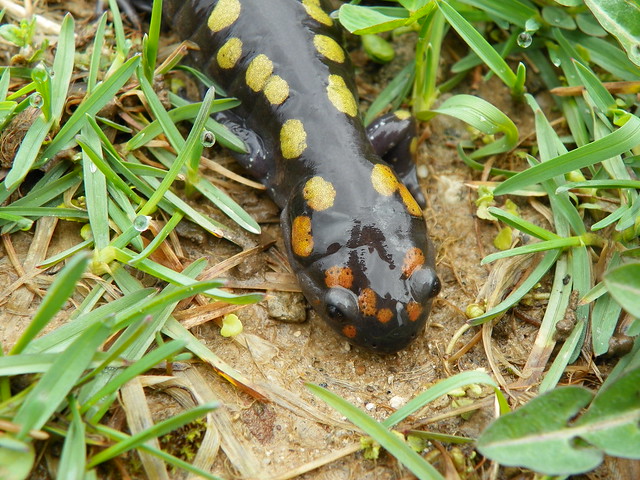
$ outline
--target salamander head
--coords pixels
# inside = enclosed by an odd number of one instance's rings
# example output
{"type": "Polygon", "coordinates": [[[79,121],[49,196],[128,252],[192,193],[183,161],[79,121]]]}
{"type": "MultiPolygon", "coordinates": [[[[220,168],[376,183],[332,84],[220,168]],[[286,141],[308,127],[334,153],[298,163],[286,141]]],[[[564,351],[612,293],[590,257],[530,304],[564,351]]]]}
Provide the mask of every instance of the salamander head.
{"type": "Polygon", "coordinates": [[[378,164],[395,183],[386,189],[370,188],[365,184],[346,189],[342,195],[333,182],[318,176],[307,180],[299,191],[293,194],[282,216],[283,229],[287,240],[290,260],[306,297],[315,309],[334,329],[351,343],[381,353],[393,353],[407,346],[421,333],[425,325],[433,297],[440,291],[440,283],[435,273],[433,248],[428,238],[421,210],[404,185],[399,183],[386,165],[378,164]]]}

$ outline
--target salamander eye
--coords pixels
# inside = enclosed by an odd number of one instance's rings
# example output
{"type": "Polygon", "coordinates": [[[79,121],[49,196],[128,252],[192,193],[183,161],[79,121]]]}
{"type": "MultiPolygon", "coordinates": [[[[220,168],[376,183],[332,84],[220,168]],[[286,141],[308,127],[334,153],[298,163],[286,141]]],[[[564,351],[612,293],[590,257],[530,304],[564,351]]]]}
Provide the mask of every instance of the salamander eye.
{"type": "Polygon", "coordinates": [[[421,300],[426,300],[434,297],[441,291],[441,284],[433,268],[422,268],[414,272],[411,277],[411,291],[415,298],[421,300]]]}
{"type": "Polygon", "coordinates": [[[357,299],[354,293],[342,287],[335,287],[329,289],[325,295],[325,306],[326,312],[330,319],[339,322],[343,322],[349,319],[354,319],[358,311],[357,299]]]}

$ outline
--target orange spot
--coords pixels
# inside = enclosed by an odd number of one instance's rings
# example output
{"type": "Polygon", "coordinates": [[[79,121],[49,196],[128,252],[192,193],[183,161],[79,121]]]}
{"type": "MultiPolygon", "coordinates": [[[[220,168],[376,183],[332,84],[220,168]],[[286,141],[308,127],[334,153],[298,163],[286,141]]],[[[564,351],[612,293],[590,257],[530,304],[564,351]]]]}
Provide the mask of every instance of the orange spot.
{"type": "Polygon", "coordinates": [[[344,336],[351,339],[355,338],[357,334],[357,330],[355,326],[351,325],[345,325],[347,326],[343,327],[342,332],[344,336]]]}
{"type": "Polygon", "coordinates": [[[377,300],[375,292],[369,288],[365,288],[361,293],[358,298],[358,302],[359,308],[363,315],[368,316],[375,316],[377,310],[376,305],[377,300]]]}
{"type": "Polygon", "coordinates": [[[406,254],[404,258],[404,262],[402,268],[403,273],[406,278],[410,277],[412,273],[423,265],[425,261],[425,257],[423,252],[418,248],[413,246],[406,254]]]}
{"type": "Polygon", "coordinates": [[[298,216],[293,220],[291,234],[291,240],[293,252],[297,255],[303,257],[307,257],[312,253],[314,245],[311,229],[311,218],[307,216],[298,216]]]}
{"type": "Polygon", "coordinates": [[[388,322],[393,318],[393,314],[391,310],[386,308],[384,309],[380,309],[377,314],[377,318],[379,322],[383,323],[387,323],[388,322]]]}
{"type": "Polygon", "coordinates": [[[371,181],[373,186],[376,191],[385,196],[391,196],[398,188],[400,184],[392,170],[389,166],[381,164],[375,164],[371,173],[371,181]]]}
{"type": "Polygon", "coordinates": [[[410,321],[415,322],[420,316],[423,310],[423,307],[418,302],[412,301],[407,304],[407,308],[408,316],[410,321]]]}
{"type": "Polygon", "coordinates": [[[407,187],[403,184],[399,184],[399,190],[402,200],[406,207],[408,211],[411,215],[421,217],[422,215],[422,210],[419,205],[410,192],[407,187]]]}
{"type": "Polygon", "coordinates": [[[347,267],[333,266],[325,271],[325,283],[328,288],[336,287],[340,286],[349,289],[352,287],[353,281],[353,273],[351,269],[347,267]]]}

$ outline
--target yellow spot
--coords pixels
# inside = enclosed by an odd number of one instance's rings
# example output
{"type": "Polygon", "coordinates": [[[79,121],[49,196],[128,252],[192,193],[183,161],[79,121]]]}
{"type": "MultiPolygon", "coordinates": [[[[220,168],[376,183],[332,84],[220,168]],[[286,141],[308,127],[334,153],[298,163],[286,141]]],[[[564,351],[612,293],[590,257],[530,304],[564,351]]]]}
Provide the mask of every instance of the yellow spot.
{"type": "Polygon", "coordinates": [[[379,322],[384,324],[388,322],[393,318],[393,314],[391,310],[386,308],[384,309],[380,309],[377,314],[377,318],[379,322]]]}
{"type": "Polygon", "coordinates": [[[288,119],[283,125],[280,132],[280,138],[282,155],[286,159],[292,159],[300,156],[307,147],[306,140],[306,133],[303,125],[301,121],[297,119],[288,119]]]}
{"type": "Polygon", "coordinates": [[[297,256],[306,257],[310,255],[313,251],[314,243],[311,230],[311,218],[307,216],[298,216],[293,220],[291,234],[291,238],[292,250],[297,256]]]}
{"type": "Polygon", "coordinates": [[[241,56],[243,43],[240,39],[233,37],[223,44],[217,54],[217,62],[220,67],[224,69],[230,69],[234,67],[241,56]]]}
{"type": "Polygon", "coordinates": [[[262,90],[273,71],[273,63],[265,54],[259,54],[251,60],[246,72],[246,82],[249,87],[256,92],[262,90]]]}
{"type": "Polygon", "coordinates": [[[401,183],[398,186],[399,190],[402,200],[406,207],[409,213],[414,216],[422,217],[422,210],[417,202],[406,186],[401,183]]]}
{"type": "Polygon", "coordinates": [[[373,186],[376,191],[385,196],[390,196],[398,189],[400,184],[392,170],[389,166],[381,164],[375,164],[371,174],[371,181],[373,186]]]}
{"type": "Polygon", "coordinates": [[[358,114],[357,105],[354,96],[345,83],[344,79],[338,75],[333,74],[329,75],[328,82],[327,91],[329,99],[334,106],[340,111],[354,117],[358,114]]]}
{"type": "Polygon", "coordinates": [[[395,115],[397,119],[402,120],[403,120],[407,119],[411,117],[411,113],[409,111],[403,110],[399,110],[393,113],[395,115]]]}
{"type": "Polygon", "coordinates": [[[368,316],[375,316],[377,311],[377,307],[376,306],[377,300],[375,292],[369,288],[365,288],[360,294],[358,298],[358,302],[359,308],[363,315],[368,316]]]}
{"type": "Polygon", "coordinates": [[[320,23],[328,26],[332,26],[333,22],[331,18],[325,13],[319,5],[319,2],[316,0],[302,0],[302,3],[308,15],[315,20],[320,23]]]}
{"type": "Polygon", "coordinates": [[[407,304],[407,307],[408,317],[410,321],[415,322],[420,316],[423,310],[423,308],[418,302],[412,301],[407,304]]]}
{"type": "Polygon", "coordinates": [[[355,326],[351,325],[346,325],[342,330],[343,335],[348,338],[351,339],[355,338],[357,334],[357,330],[355,326]]]}
{"type": "Polygon", "coordinates": [[[339,63],[343,63],[345,60],[345,53],[341,46],[331,37],[324,35],[315,35],[313,42],[316,49],[323,56],[332,61],[339,63]]]}
{"type": "Polygon", "coordinates": [[[289,86],[287,82],[278,75],[271,75],[264,86],[264,93],[267,99],[271,104],[278,105],[282,104],[289,96],[289,86]]]}
{"type": "Polygon", "coordinates": [[[354,278],[353,277],[353,273],[351,269],[347,267],[333,266],[325,271],[325,283],[328,288],[331,288],[340,286],[344,288],[349,289],[352,287],[354,278]]]}
{"type": "Polygon", "coordinates": [[[421,249],[414,247],[409,249],[404,258],[402,269],[404,276],[408,278],[417,269],[421,268],[425,261],[425,256],[421,249]]]}
{"type": "Polygon", "coordinates": [[[335,189],[331,183],[318,176],[316,176],[307,181],[303,190],[303,195],[310,208],[317,211],[325,210],[333,206],[336,194],[335,189]]]}
{"type": "Polygon", "coordinates": [[[208,23],[207,24],[210,30],[214,32],[218,32],[231,25],[238,19],[241,9],[241,5],[239,0],[219,0],[215,6],[208,19],[208,23]]]}

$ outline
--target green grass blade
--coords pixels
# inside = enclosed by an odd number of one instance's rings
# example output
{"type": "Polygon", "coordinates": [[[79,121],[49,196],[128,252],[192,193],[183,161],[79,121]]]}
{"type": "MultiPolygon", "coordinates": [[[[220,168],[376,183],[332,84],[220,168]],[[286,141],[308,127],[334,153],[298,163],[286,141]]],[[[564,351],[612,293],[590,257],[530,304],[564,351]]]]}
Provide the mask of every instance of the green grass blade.
{"type": "Polygon", "coordinates": [[[507,116],[494,106],[481,98],[470,95],[456,95],[446,100],[442,105],[433,111],[437,113],[444,114],[460,119],[486,134],[491,135],[501,133],[505,136],[500,139],[473,152],[470,157],[475,159],[504,152],[513,148],[517,143],[519,134],[516,126],[507,116]]]}
{"type": "Polygon", "coordinates": [[[25,439],[31,429],[40,429],[44,425],[74,387],[76,382],[90,363],[99,347],[111,332],[111,329],[107,322],[93,324],[72,344],[60,354],[49,370],[45,373],[28,394],[18,410],[13,421],[21,426],[20,434],[16,435],[18,439],[25,439]]]}
{"type": "Polygon", "coordinates": [[[518,79],[505,61],[474,27],[470,24],[452,7],[445,0],[439,0],[437,3],[446,19],[471,48],[498,77],[515,93],[515,89],[518,83],[518,79]]]}
{"type": "Polygon", "coordinates": [[[49,216],[53,217],[66,218],[89,219],[86,211],[69,208],[39,207],[15,207],[11,206],[9,207],[2,207],[4,212],[16,215],[39,217],[49,216]]]}
{"type": "Polygon", "coordinates": [[[48,134],[51,127],[51,124],[45,120],[42,114],[33,123],[27,132],[18,151],[15,156],[13,166],[5,178],[4,183],[8,190],[14,189],[19,185],[30,170],[35,162],[43,142],[48,134]]]}
{"type": "Polygon", "coordinates": [[[487,264],[502,258],[506,258],[518,255],[541,252],[557,249],[563,250],[564,249],[581,245],[583,241],[580,237],[570,237],[566,238],[558,238],[539,242],[514,248],[488,255],[481,260],[481,264],[487,264]]]}
{"type": "Polygon", "coordinates": [[[85,475],[86,456],[85,427],[82,419],[79,413],[74,397],[70,397],[69,405],[71,412],[71,421],[64,443],[58,469],[58,478],[62,478],[70,480],[83,480],[85,475]]]}
{"type": "Polygon", "coordinates": [[[74,26],[73,17],[68,13],[64,18],[61,26],[56,53],[53,64],[53,70],[54,74],[51,81],[52,96],[51,103],[51,113],[54,124],[58,124],[63,113],[64,106],[67,100],[67,94],[71,81],[74,65],[75,49],[74,26]]]}
{"type": "MultiPolygon", "coordinates": [[[[143,199],[136,194],[129,185],[120,178],[109,166],[104,160],[101,154],[101,147],[100,143],[94,141],[92,146],[87,135],[83,134],[84,135],[76,137],[76,141],[83,151],[87,158],[103,176],[107,178],[111,187],[116,188],[123,192],[128,198],[137,203],[142,203],[143,199]]],[[[106,200],[106,189],[105,196],[103,200],[106,200]]]]}
{"type": "Polygon", "coordinates": [[[61,326],[41,337],[37,338],[30,342],[24,350],[25,353],[50,352],[62,352],[71,341],[87,329],[90,325],[102,322],[106,319],[114,315],[123,316],[128,314],[133,311],[138,312],[141,306],[146,304],[156,293],[156,289],[152,288],[145,288],[136,291],[100,306],[94,310],[79,315],[71,321],[61,326]]]}
{"type": "Polygon", "coordinates": [[[367,125],[370,123],[390,104],[394,105],[392,109],[396,108],[396,103],[402,102],[412,87],[415,76],[415,63],[413,60],[399,72],[387,85],[370,106],[364,118],[364,124],[367,125]]]}
{"type": "Polygon", "coordinates": [[[542,278],[553,265],[560,256],[562,252],[557,249],[548,251],[540,262],[526,280],[517,288],[504,300],[484,314],[469,320],[470,325],[478,325],[490,320],[500,315],[505,312],[520,301],[542,278]]]}
{"type": "Polygon", "coordinates": [[[401,463],[421,480],[445,480],[438,471],[401,439],[382,425],[348,402],[337,395],[319,386],[311,384],[306,384],[307,388],[316,396],[350,420],[355,425],[369,435],[382,446],[401,463]]]}
{"type": "Polygon", "coordinates": [[[149,82],[153,81],[157,58],[162,12],[162,1],[154,1],[152,9],[148,35],[143,44],[143,58],[142,63],[145,75],[149,82]]]}
{"type": "Polygon", "coordinates": [[[91,54],[89,70],[89,75],[87,79],[87,93],[90,94],[94,90],[100,70],[100,59],[101,59],[107,20],[107,12],[104,12],[98,21],[91,54]]]}
{"type": "MultiPolygon", "coordinates": [[[[168,464],[176,468],[179,468],[194,474],[198,478],[202,477],[202,478],[210,480],[225,480],[220,477],[216,476],[197,468],[190,464],[161,450],[154,448],[147,444],[142,444],[136,447],[147,452],[148,452],[161,459],[168,464]]],[[[96,425],[95,428],[97,433],[113,440],[125,441],[131,437],[121,432],[102,425],[96,425]]]]}
{"type": "MultiPolygon", "coordinates": [[[[196,145],[201,146],[201,135],[205,124],[209,116],[215,92],[212,88],[206,94],[201,108],[185,143],[174,125],[169,121],[171,125],[170,130],[175,132],[180,139],[171,140],[171,136],[165,129],[165,132],[179,154],[175,161],[156,190],[144,206],[140,209],[139,214],[144,215],[149,214],[163,197],[184,165],[191,157],[191,153],[196,147],[196,145]]],[[[141,78],[141,85],[145,83],[141,78]]],[[[168,126],[163,124],[163,129],[168,126]]],[[[165,120],[169,119],[167,115],[165,120]]]]}
{"type": "Polygon", "coordinates": [[[135,266],[140,261],[146,258],[154,252],[164,241],[182,219],[184,215],[181,211],[176,211],[169,220],[141,253],[131,258],[129,262],[130,265],[135,266]]]}
{"type": "Polygon", "coordinates": [[[181,413],[159,423],[139,433],[117,443],[93,456],[86,467],[92,468],[106,461],[116,457],[132,449],[141,447],[147,440],[161,436],[193,421],[205,415],[210,411],[219,407],[219,403],[215,402],[203,404],[181,413]]]}
{"type": "Polygon", "coordinates": [[[629,115],[624,125],[605,137],[566,153],[546,162],[541,163],[506,180],[494,190],[494,195],[502,195],[525,187],[532,184],[538,183],[563,174],[598,163],[605,159],[625,153],[640,144],[640,119],[634,116],[629,115]]]}
{"type": "Polygon", "coordinates": [[[160,346],[141,358],[118,374],[110,379],[111,380],[84,402],[81,408],[81,414],[87,411],[94,405],[104,398],[109,396],[116,392],[126,383],[137,376],[145,372],[170,357],[177,353],[184,348],[185,342],[174,340],[160,346]]]}
{"type": "Polygon", "coordinates": [[[521,231],[522,232],[542,240],[552,240],[561,238],[556,234],[512,214],[495,207],[489,207],[488,211],[499,220],[506,224],[511,226],[521,231]]]}
{"type": "Polygon", "coordinates": [[[232,199],[214,185],[204,179],[200,179],[196,185],[196,189],[207,198],[231,219],[247,231],[258,235],[261,231],[259,224],[232,199]]]}
{"type": "MultiPolygon", "coordinates": [[[[216,122],[212,119],[208,119],[204,127],[216,136],[216,141],[225,147],[240,153],[247,153],[243,142],[229,131],[227,127],[216,122]]],[[[169,117],[173,123],[177,123],[181,121],[188,120],[193,121],[197,116],[202,104],[201,102],[189,103],[183,99],[176,100],[171,94],[170,97],[171,102],[175,105],[180,105],[167,112],[169,117]]],[[[132,151],[141,147],[159,135],[163,133],[162,126],[158,120],[154,120],[133,136],[125,145],[126,151],[132,151]]],[[[234,99],[218,99],[214,100],[211,112],[214,113],[232,108],[239,105],[239,101],[234,99]]]]}
{"type": "MultiPolygon", "coordinates": [[[[216,136],[216,141],[225,147],[239,153],[247,153],[246,147],[241,139],[234,134],[225,126],[209,118],[205,124],[205,128],[216,136]]],[[[223,99],[214,100],[211,112],[213,113],[229,109],[239,105],[240,103],[236,98],[225,98],[223,99]]],[[[195,119],[200,108],[201,102],[190,104],[186,100],[169,91],[169,97],[171,104],[178,108],[185,106],[194,105],[198,106],[197,111],[189,117],[195,119]]],[[[216,92],[222,95],[222,90],[216,85],[216,92]]]]}
{"type": "Polygon", "coordinates": [[[409,13],[406,9],[398,7],[366,7],[355,5],[345,4],[340,7],[339,12],[340,23],[350,32],[358,35],[379,33],[395,29],[404,25],[411,21],[409,18],[409,13]]]}
{"type": "Polygon", "coordinates": [[[87,96],[74,112],[72,116],[67,120],[53,140],[45,150],[42,155],[42,163],[46,162],[70,143],[86,121],[85,118],[87,114],[93,116],[105,106],[108,102],[112,101],[115,95],[130,78],[140,62],[140,58],[137,56],[130,59],[126,62],[106,80],[97,86],[91,95],[87,96]]]}
{"type": "Polygon", "coordinates": [[[79,255],[72,259],[69,263],[56,277],[54,281],[49,288],[36,313],[28,326],[10,351],[10,355],[16,355],[22,352],[35,338],[62,308],[64,304],[73,292],[78,281],[86,269],[88,262],[88,256],[84,255],[79,255]]]}
{"type": "MultiPolygon", "coordinates": [[[[109,226],[107,192],[107,183],[105,175],[101,172],[93,161],[90,155],[83,149],[82,161],[83,165],[83,174],[85,194],[85,201],[95,247],[100,250],[109,244],[109,226]]],[[[91,147],[97,158],[101,159],[100,140],[93,130],[86,126],[82,128],[82,133],[87,142],[86,146],[91,147]]]]}
{"type": "Polygon", "coordinates": [[[451,391],[457,389],[473,384],[486,384],[497,390],[498,386],[492,378],[484,372],[477,370],[473,370],[460,373],[440,381],[417,396],[408,402],[381,423],[386,427],[391,428],[429,403],[445,395],[451,391]]]}
{"type": "Polygon", "coordinates": [[[491,0],[459,0],[459,2],[475,7],[489,14],[494,18],[500,18],[523,29],[527,28],[527,21],[534,19],[541,20],[537,9],[533,8],[528,4],[517,0],[510,0],[506,2],[491,0]]]}

